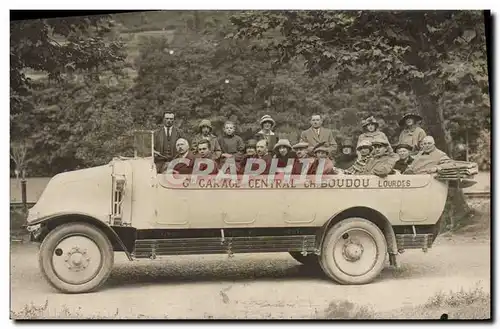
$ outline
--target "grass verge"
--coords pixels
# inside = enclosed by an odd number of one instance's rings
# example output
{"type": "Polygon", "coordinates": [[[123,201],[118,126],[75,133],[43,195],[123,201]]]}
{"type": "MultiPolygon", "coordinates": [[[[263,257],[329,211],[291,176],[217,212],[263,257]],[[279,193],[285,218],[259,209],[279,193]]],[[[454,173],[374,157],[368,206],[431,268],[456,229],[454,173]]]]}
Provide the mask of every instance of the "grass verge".
{"type": "Polygon", "coordinates": [[[411,307],[406,307],[388,312],[375,312],[369,307],[356,305],[348,301],[332,302],[325,310],[320,319],[422,319],[440,319],[445,313],[449,320],[461,319],[459,320],[470,319],[478,320],[480,319],[491,319],[491,300],[490,293],[484,292],[479,286],[469,290],[462,289],[457,292],[450,291],[449,293],[439,292],[429,298],[425,304],[411,307]]]}
{"type": "MultiPolygon", "coordinates": [[[[491,318],[491,302],[490,293],[483,291],[481,287],[468,290],[460,289],[460,291],[447,293],[439,292],[429,298],[425,304],[412,307],[407,307],[387,312],[375,312],[370,307],[357,305],[347,300],[335,301],[331,302],[324,312],[316,315],[317,319],[343,320],[348,319],[357,320],[376,319],[440,319],[443,314],[447,315],[449,320],[463,319],[471,319],[478,320],[491,318]]],[[[149,319],[153,317],[140,314],[136,315],[130,314],[121,314],[118,308],[114,314],[97,314],[93,315],[83,314],[81,308],[71,309],[66,306],[56,311],[49,309],[49,304],[47,300],[44,305],[26,305],[21,311],[11,311],[10,315],[11,319],[17,320],[50,319],[149,319]]],[[[268,318],[286,318],[285,314],[269,314],[268,318]]],[[[217,319],[211,315],[206,313],[199,319],[217,319]]],[[[169,319],[166,315],[154,316],[154,319],[169,319]]],[[[244,318],[251,319],[247,314],[244,318]]]]}

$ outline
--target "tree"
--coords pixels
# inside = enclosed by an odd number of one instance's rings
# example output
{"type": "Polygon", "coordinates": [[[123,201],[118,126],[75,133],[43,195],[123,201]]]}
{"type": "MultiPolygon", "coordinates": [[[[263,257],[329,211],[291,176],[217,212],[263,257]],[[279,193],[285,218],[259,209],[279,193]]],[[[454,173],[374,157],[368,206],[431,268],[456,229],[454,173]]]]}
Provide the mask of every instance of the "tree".
{"type": "Polygon", "coordinates": [[[287,62],[295,58],[304,58],[307,70],[313,76],[332,68],[338,71],[339,81],[356,80],[371,82],[376,81],[386,84],[395,84],[401,89],[415,93],[418,107],[424,118],[427,129],[435,138],[438,147],[446,151],[451,150],[442,107],[439,102],[443,89],[457,88],[461,82],[460,78],[469,79],[480,88],[482,94],[487,94],[485,38],[483,17],[481,12],[469,11],[411,11],[399,12],[349,11],[291,11],[287,12],[245,12],[234,15],[231,20],[238,28],[235,38],[257,38],[266,40],[265,49],[273,53],[277,61],[287,62]],[[454,70],[446,70],[445,63],[449,63],[466,54],[473,57],[474,64],[477,68],[475,74],[464,74],[459,78],[454,70]],[[278,30],[284,37],[270,39],[266,38],[270,30],[278,30]],[[443,88],[434,88],[437,84],[443,88]]]}
{"type": "Polygon", "coordinates": [[[77,148],[75,130],[81,134],[90,132],[86,128],[74,124],[77,118],[86,119],[84,103],[88,107],[101,86],[109,83],[108,78],[120,76],[122,63],[126,55],[121,42],[112,31],[113,23],[109,16],[88,16],[13,22],[11,26],[11,49],[10,53],[11,65],[11,109],[10,113],[11,125],[11,143],[25,142],[31,147],[27,151],[31,156],[27,161],[35,165],[30,172],[56,173],[64,168],[74,168],[79,166],[79,161],[74,156],[75,151],[71,148],[77,148]],[[31,78],[37,74],[38,79],[31,78]]]}

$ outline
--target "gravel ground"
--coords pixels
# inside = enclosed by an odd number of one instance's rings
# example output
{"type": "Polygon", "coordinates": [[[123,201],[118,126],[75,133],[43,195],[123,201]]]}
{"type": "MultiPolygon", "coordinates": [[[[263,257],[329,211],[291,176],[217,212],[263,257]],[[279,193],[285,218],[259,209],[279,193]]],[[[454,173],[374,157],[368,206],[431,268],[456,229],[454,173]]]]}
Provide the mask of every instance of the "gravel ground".
{"type": "Polygon", "coordinates": [[[473,288],[478,285],[486,291],[490,292],[490,245],[488,240],[467,238],[443,237],[438,239],[436,244],[427,254],[419,250],[407,251],[399,257],[401,268],[397,270],[386,267],[377,281],[371,284],[362,286],[341,286],[326,279],[322,273],[311,272],[291,258],[288,254],[268,254],[236,255],[233,259],[221,255],[199,256],[176,256],[153,261],[145,260],[130,262],[123,255],[117,252],[115,267],[110,278],[101,290],[94,293],[75,295],[60,294],[47,284],[38,269],[37,256],[38,245],[13,243],[11,249],[11,310],[18,313],[27,305],[43,305],[48,301],[47,314],[58,314],[64,308],[82,317],[102,317],[131,318],[144,317],[165,318],[312,318],[322,313],[329,303],[335,300],[347,300],[358,305],[365,305],[377,312],[385,312],[407,306],[422,304],[439,291],[447,292],[473,288]]]}

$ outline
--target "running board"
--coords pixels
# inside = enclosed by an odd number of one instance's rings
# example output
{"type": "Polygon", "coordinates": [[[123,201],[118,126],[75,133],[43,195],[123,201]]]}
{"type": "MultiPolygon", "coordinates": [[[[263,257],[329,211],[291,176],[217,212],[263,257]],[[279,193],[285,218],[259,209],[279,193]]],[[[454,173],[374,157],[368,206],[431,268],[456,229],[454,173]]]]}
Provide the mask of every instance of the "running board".
{"type": "Polygon", "coordinates": [[[425,251],[432,247],[434,239],[433,238],[433,234],[396,234],[396,238],[398,250],[403,251],[406,249],[422,249],[425,251]]]}
{"type": "Polygon", "coordinates": [[[290,235],[288,236],[262,236],[240,237],[222,237],[171,239],[150,239],[136,240],[134,250],[132,256],[136,258],[150,258],[154,259],[158,256],[175,255],[218,254],[253,253],[266,252],[288,252],[292,251],[303,252],[317,252],[316,247],[316,235],[290,235]]]}

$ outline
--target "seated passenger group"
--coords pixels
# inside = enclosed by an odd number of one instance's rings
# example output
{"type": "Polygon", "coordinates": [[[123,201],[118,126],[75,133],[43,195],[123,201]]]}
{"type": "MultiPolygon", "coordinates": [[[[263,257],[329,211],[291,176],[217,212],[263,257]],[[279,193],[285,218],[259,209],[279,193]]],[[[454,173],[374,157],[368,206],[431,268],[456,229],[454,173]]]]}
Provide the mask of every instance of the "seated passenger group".
{"type": "MultiPolygon", "coordinates": [[[[202,120],[199,125],[199,132],[191,140],[191,145],[182,130],[174,126],[175,115],[171,112],[166,112],[163,119],[164,127],[155,133],[155,162],[159,173],[166,171],[169,162],[176,158],[187,158],[189,163],[193,163],[195,158],[207,158],[214,162],[212,174],[217,173],[228,159],[232,159],[235,163],[239,174],[243,172],[249,159],[256,158],[264,160],[267,166],[262,174],[268,173],[272,159],[276,159],[278,171],[288,167],[294,175],[300,175],[305,169],[308,175],[318,173],[320,161],[322,174],[371,174],[383,177],[388,175],[401,173],[408,174],[435,173],[442,167],[452,165],[453,161],[443,152],[436,148],[433,137],[427,136],[425,132],[418,124],[422,119],[418,114],[410,113],[404,115],[399,123],[403,128],[399,136],[398,144],[392,147],[386,135],[379,128],[379,123],[372,115],[360,123],[364,132],[358,137],[356,149],[350,140],[343,141],[337,156],[337,145],[332,130],[322,127],[322,118],[318,115],[312,115],[310,128],[302,132],[298,143],[292,146],[288,139],[280,138],[273,130],[276,124],[273,118],[267,114],[260,119],[261,128],[254,137],[245,143],[241,137],[235,134],[235,123],[228,121],[224,124],[222,136],[218,137],[212,133],[213,129],[210,120],[202,120]],[[308,167],[303,169],[306,162],[308,167]]],[[[190,174],[193,169],[193,164],[177,163],[173,171],[183,174],[190,174]]],[[[201,170],[208,170],[206,164],[202,164],[201,170]]]]}

